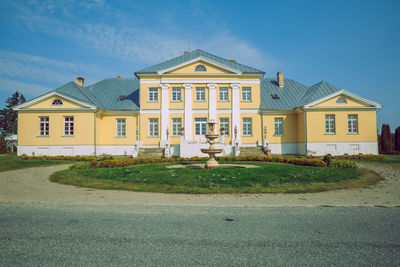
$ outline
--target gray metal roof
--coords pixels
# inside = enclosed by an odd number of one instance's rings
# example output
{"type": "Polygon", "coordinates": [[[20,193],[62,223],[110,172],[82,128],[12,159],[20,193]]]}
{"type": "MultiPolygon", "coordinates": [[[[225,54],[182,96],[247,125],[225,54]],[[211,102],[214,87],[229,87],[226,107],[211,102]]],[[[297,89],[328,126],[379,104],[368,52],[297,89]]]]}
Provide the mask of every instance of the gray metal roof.
{"type": "Polygon", "coordinates": [[[298,107],[306,105],[319,99],[324,97],[341,90],[341,89],[338,88],[330,84],[325,81],[321,81],[310,87],[309,87],[307,91],[297,104],[298,107]]]}
{"type": "Polygon", "coordinates": [[[100,103],[102,108],[106,110],[139,110],[139,81],[135,78],[108,78],[86,87],[85,88],[87,91],[96,96],[100,103]],[[119,96],[125,96],[125,98],[121,101],[119,96]]]}
{"type": "Polygon", "coordinates": [[[64,85],[54,90],[53,91],[72,98],[95,106],[100,106],[100,103],[92,93],[88,91],[84,88],[71,81],[64,85]]]}
{"type": "Polygon", "coordinates": [[[300,100],[308,89],[308,87],[302,84],[291,79],[285,78],[284,81],[284,87],[279,87],[276,79],[272,78],[265,78],[261,80],[260,90],[261,88],[261,100],[260,109],[270,109],[274,110],[291,109],[295,108],[300,100]],[[277,94],[280,99],[273,99],[271,94],[277,94]]]}
{"type": "Polygon", "coordinates": [[[240,63],[232,62],[226,59],[222,58],[201,50],[197,49],[188,53],[174,58],[158,64],[148,67],[139,71],[135,72],[135,74],[139,74],[156,73],[159,71],[171,68],[177,66],[194,59],[199,57],[203,57],[221,64],[238,71],[245,73],[264,74],[264,72],[241,64],[240,63]]]}

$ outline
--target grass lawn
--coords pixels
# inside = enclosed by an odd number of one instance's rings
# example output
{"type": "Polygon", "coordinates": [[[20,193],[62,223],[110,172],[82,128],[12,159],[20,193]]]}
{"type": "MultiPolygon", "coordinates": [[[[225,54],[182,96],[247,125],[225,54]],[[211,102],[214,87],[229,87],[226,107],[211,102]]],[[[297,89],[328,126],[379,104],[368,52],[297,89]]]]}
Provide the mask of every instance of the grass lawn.
{"type": "MultiPolygon", "coordinates": [[[[177,193],[279,193],[314,192],[359,187],[374,184],[382,178],[377,174],[354,168],[345,169],[298,166],[287,164],[263,162],[241,162],[245,164],[252,164],[260,166],[260,168],[238,169],[189,169],[185,168],[179,169],[170,169],[165,167],[177,163],[163,163],[139,165],[117,168],[104,168],[79,170],[73,169],[57,172],[50,177],[51,181],[65,184],[102,189],[111,189],[137,191],[177,193]]],[[[220,162],[224,163],[231,163],[240,164],[240,162],[220,162]]]]}
{"type": "Polygon", "coordinates": [[[41,167],[60,164],[63,164],[70,163],[65,161],[45,160],[25,160],[19,159],[16,155],[12,154],[3,154],[1,155],[0,156],[0,172],[19,169],[25,168],[36,167],[41,167]]]}

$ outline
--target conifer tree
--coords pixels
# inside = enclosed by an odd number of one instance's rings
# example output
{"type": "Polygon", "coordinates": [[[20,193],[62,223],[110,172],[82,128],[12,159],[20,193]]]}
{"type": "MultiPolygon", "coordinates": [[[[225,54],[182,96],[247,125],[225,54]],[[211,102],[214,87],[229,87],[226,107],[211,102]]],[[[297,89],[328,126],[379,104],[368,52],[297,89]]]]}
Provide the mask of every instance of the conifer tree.
{"type": "Polygon", "coordinates": [[[400,126],[396,128],[394,136],[394,150],[400,152],[400,126]]]}
{"type": "Polygon", "coordinates": [[[3,154],[7,152],[7,144],[4,136],[2,135],[0,135],[0,154],[3,154]]]}
{"type": "Polygon", "coordinates": [[[5,108],[1,111],[0,118],[0,130],[2,135],[7,136],[14,134],[17,134],[17,112],[13,110],[12,109],[13,106],[23,103],[26,101],[25,97],[17,91],[12,95],[13,96],[7,98],[5,108]]]}
{"type": "Polygon", "coordinates": [[[384,153],[391,152],[393,149],[392,137],[390,129],[390,127],[388,124],[384,124],[382,125],[381,138],[381,147],[382,153],[384,153]]]}

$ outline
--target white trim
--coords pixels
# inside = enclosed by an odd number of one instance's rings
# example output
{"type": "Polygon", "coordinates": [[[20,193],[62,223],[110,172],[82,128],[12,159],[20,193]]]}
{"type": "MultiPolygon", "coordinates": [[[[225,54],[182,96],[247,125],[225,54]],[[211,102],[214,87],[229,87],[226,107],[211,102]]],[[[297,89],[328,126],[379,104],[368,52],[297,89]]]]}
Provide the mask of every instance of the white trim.
{"type": "Polygon", "coordinates": [[[142,114],[160,114],[161,112],[161,110],[159,109],[143,109],[145,110],[140,110],[139,113],[142,114]]]}
{"type": "Polygon", "coordinates": [[[240,113],[248,113],[257,114],[259,113],[259,109],[240,109],[240,113]]]}
{"type": "Polygon", "coordinates": [[[169,109],[169,113],[182,114],[184,114],[184,109],[169,109]]]}
{"type": "Polygon", "coordinates": [[[322,102],[330,99],[334,97],[342,94],[354,99],[355,99],[366,104],[374,106],[374,107],[379,109],[382,108],[382,105],[372,101],[366,99],[354,94],[344,90],[340,90],[324,97],[314,101],[303,106],[306,108],[309,108],[322,102]]]}
{"type": "Polygon", "coordinates": [[[167,135],[166,133],[168,128],[169,122],[169,94],[168,90],[170,85],[165,83],[159,85],[161,88],[161,123],[160,127],[161,135],[161,141],[166,141],[167,139],[167,135]]]}
{"type": "Polygon", "coordinates": [[[110,115],[132,115],[137,116],[137,115],[139,111],[133,110],[134,111],[124,110],[108,110],[101,112],[101,115],[105,116],[110,115]]]}
{"type": "Polygon", "coordinates": [[[232,103],[231,101],[232,107],[232,114],[231,133],[231,137],[234,142],[238,142],[240,143],[241,130],[240,111],[239,105],[240,97],[239,92],[240,84],[236,83],[229,84],[232,89],[232,103]],[[237,129],[237,138],[235,141],[235,130],[234,132],[235,126],[237,129]]]}
{"type": "Polygon", "coordinates": [[[307,154],[312,155],[321,155],[330,154],[334,155],[351,154],[360,154],[358,153],[367,154],[378,154],[378,146],[377,142],[308,142],[307,145],[307,154]],[[359,147],[356,151],[351,147],[359,147]],[[334,148],[334,150],[328,149],[330,148],[334,148]]]}
{"type": "Polygon", "coordinates": [[[221,79],[150,79],[146,80],[140,80],[140,83],[147,84],[151,84],[168,83],[172,84],[181,83],[201,83],[205,84],[209,83],[228,84],[234,83],[251,84],[260,84],[260,79],[247,79],[249,80],[243,79],[225,79],[227,80],[221,79]]]}
{"type": "Polygon", "coordinates": [[[173,70],[181,67],[186,66],[195,62],[199,61],[203,61],[221,68],[232,72],[240,75],[243,73],[227,66],[209,59],[202,56],[200,56],[198,57],[193,59],[174,66],[163,70],[158,71],[157,73],[160,75],[173,70]]]}
{"type": "Polygon", "coordinates": [[[206,85],[209,89],[208,99],[209,107],[209,114],[208,119],[216,121],[216,113],[217,115],[216,108],[216,89],[218,85],[214,83],[210,83],[206,85]]]}
{"type": "Polygon", "coordinates": [[[91,109],[96,109],[96,106],[80,101],[70,97],[64,95],[54,91],[52,92],[50,92],[44,95],[33,99],[29,101],[23,103],[14,107],[13,106],[13,110],[19,110],[26,107],[30,106],[47,99],[55,95],[64,98],[68,100],[87,107],[91,109]]]}
{"type": "Polygon", "coordinates": [[[217,114],[222,113],[232,113],[232,110],[230,109],[218,109],[216,110],[217,114]]]}
{"type": "Polygon", "coordinates": [[[45,109],[36,108],[34,109],[19,109],[18,112],[26,113],[30,113],[30,112],[34,113],[41,112],[51,113],[62,112],[89,112],[91,113],[95,111],[95,110],[87,108],[81,108],[59,109],[60,108],[51,109],[43,108],[45,109]]]}
{"type": "Polygon", "coordinates": [[[269,110],[261,109],[260,112],[262,114],[280,115],[283,114],[294,114],[300,112],[301,110],[296,111],[294,110],[269,110]]]}
{"type": "Polygon", "coordinates": [[[194,109],[193,108],[192,113],[201,114],[208,114],[209,112],[209,110],[207,109],[194,109]]]}
{"type": "Polygon", "coordinates": [[[192,90],[193,84],[188,83],[184,83],[183,85],[184,89],[184,120],[183,124],[184,130],[184,139],[187,141],[191,141],[193,138],[193,134],[192,109],[192,90]]]}
{"type": "Polygon", "coordinates": [[[333,111],[342,110],[366,110],[370,109],[371,110],[375,110],[379,108],[375,107],[348,107],[342,106],[344,107],[309,107],[305,109],[309,111],[316,110],[314,111],[323,110],[329,110],[333,111]]]}

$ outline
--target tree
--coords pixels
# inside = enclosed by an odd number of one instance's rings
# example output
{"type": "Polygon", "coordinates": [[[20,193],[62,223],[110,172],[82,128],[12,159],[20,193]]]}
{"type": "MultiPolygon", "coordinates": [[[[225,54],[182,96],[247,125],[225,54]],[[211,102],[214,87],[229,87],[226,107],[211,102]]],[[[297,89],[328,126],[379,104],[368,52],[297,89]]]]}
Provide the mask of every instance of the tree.
{"type": "Polygon", "coordinates": [[[384,124],[382,125],[381,136],[381,149],[382,153],[391,152],[393,149],[392,135],[391,134],[390,127],[388,124],[384,124]]]}
{"type": "Polygon", "coordinates": [[[7,152],[7,144],[4,136],[2,135],[0,135],[0,154],[3,154],[7,152]]]}
{"type": "Polygon", "coordinates": [[[396,128],[394,136],[394,150],[399,151],[400,153],[400,126],[396,128]]]}
{"type": "Polygon", "coordinates": [[[13,134],[17,134],[17,112],[13,110],[12,109],[13,106],[23,103],[26,101],[25,97],[17,91],[12,95],[12,96],[7,98],[5,108],[1,111],[0,120],[0,130],[3,136],[8,136],[13,134]]]}

